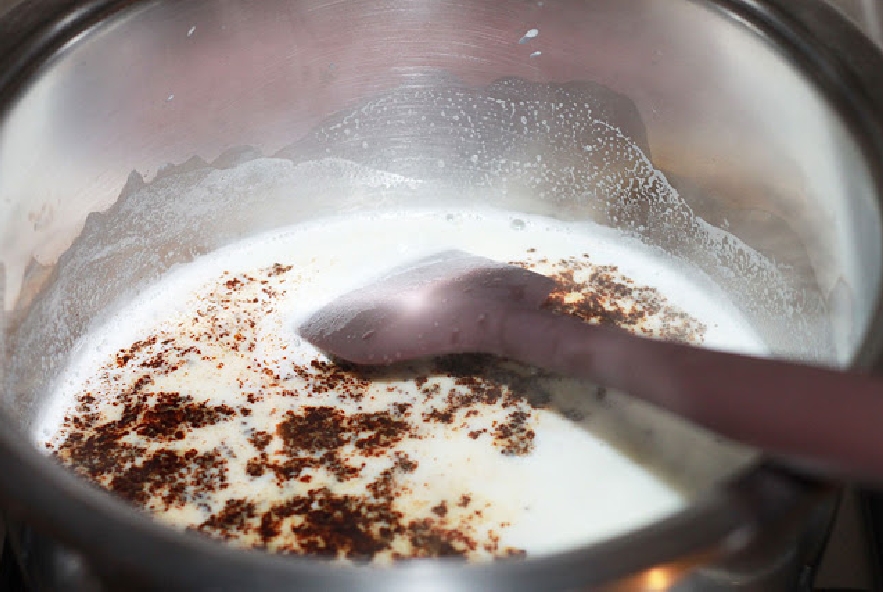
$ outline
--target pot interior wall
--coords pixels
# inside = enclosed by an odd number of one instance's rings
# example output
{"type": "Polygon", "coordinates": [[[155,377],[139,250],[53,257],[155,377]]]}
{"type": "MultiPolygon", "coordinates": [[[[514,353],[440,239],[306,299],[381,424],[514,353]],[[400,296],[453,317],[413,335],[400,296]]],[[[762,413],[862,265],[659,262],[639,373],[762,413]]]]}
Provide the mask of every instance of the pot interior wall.
{"type": "MultiPolygon", "coordinates": [[[[309,3],[284,0],[147,3],[82,36],[47,64],[5,115],[0,132],[0,243],[6,316],[3,418],[29,433],[78,338],[166,270],[234,241],[295,223],[348,212],[375,212],[430,206],[456,211],[481,205],[564,220],[592,220],[623,231],[704,273],[724,289],[776,354],[840,365],[852,360],[875,309],[880,280],[880,218],[871,179],[853,132],[821,91],[770,41],[720,10],[700,2],[511,2],[504,5],[477,2],[309,3]]],[[[635,453],[656,448],[666,471],[706,485],[744,466],[749,455],[625,398],[617,400],[610,419],[635,453]],[[648,426],[655,426],[657,437],[641,439],[648,426]]]]}

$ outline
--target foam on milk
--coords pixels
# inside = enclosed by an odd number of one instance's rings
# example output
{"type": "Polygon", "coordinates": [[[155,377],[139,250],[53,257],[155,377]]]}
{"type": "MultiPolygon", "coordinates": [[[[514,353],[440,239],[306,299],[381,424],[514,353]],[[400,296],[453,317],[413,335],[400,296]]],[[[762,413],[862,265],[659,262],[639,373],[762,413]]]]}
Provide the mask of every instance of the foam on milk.
{"type": "MultiPolygon", "coordinates": [[[[95,371],[160,326],[173,326],[198,312],[208,284],[279,264],[290,268],[284,294],[259,316],[253,355],[270,373],[284,376],[290,362],[325,358],[296,334],[297,322],[340,295],[362,286],[394,267],[443,250],[457,249],[499,261],[520,261],[530,258],[540,273],[546,263],[585,254],[594,266],[611,265],[640,285],[657,289],[669,302],[706,326],[704,342],[707,346],[764,354],[764,345],[721,290],[699,272],[613,230],[590,223],[571,223],[495,210],[449,211],[422,210],[403,213],[349,216],[303,224],[226,247],[176,269],[80,343],[53,403],[41,419],[38,439],[58,445],[66,430],[58,431],[78,395],[100,383],[95,371]]],[[[469,433],[434,424],[424,427],[419,438],[406,438],[402,444],[417,467],[397,473],[397,486],[410,492],[399,500],[416,516],[440,517],[445,524],[466,528],[474,537],[498,537],[500,549],[513,548],[532,554],[549,553],[598,540],[647,524],[684,507],[685,495],[596,436],[552,410],[535,409],[530,422],[535,436],[530,454],[504,456],[483,437],[472,437],[486,421],[483,434],[493,433],[493,422],[504,422],[506,410],[495,407],[474,418],[469,433]],[[437,500],[456,500],[467,487],[471,504],[446,503],[443,514],[437,500]],[[472,507],[483,502],[477,519],[472,507]]],[[[156,378],[155,391],[193,393],[196,400],[218,405],[242,406],[241,393],[227,387],[246,371],[239,360],[225,360],[222,366],[194,366],[194,373],[156,378]]],[[[228,501],[254,495],[261,499],[294,493],[288,483],[280,490],[269,475],[232,481],[212,500],[171,508],[158,514],[160,519],[182,526],[197,524],[228,501]]],[[[246,460],[236,452],[247,445],[243,424],[275,426],[285,414],[269,405],[254,405],[253,414],[186,435],[188,445],[232,449],[225,462],[235,473],[246,460]]],[[[381,413],[389,407],[391,397],[419,407],[426,404],[419,390],[409,382],[396,385],[394,396],[378,385],[368,398],[353,404],[319,394],[308,404],[337,405],[353,413],[381,413]]],[[[312,489],[326,485],[341,495],[363,491],[363,482],[339,483],[319,469],[309,471],[312,489]]],[[[362,470],[365,479],[375,478],[389,468],[383,459],[368,458],[362,470]]],[[[444,393],[454,383],[444,377],[433,379],[444,393]]],[[[288,399],[292,410],[309,401],[288,399]]],[[[243,537],[243,544],[254,543],[250,535],[243,537]]]]}

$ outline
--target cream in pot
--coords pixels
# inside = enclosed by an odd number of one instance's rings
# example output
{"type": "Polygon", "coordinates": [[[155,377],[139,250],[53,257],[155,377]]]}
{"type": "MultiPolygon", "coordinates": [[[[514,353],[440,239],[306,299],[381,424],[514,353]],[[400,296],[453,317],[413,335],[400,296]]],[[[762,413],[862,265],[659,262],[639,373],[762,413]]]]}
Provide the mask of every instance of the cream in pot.
{"type": "MultiPolygon", "coordinates": [[[[559,281],[552,305],[593,322],[615,323],[637,333],[763,354],[764,344],[719,288],[702,273],[616,231],[591,223],[570,223],[498,210],[472,210],[429,210],[340,217],[297,226],[232,245],[176,269],[83,339],[39,432],[55,455],[84,475],[176,527],[193,529],[241,545],[281,552],[380,561],[411,557],[461,556],[473,559],[554,553],[621,534],[683,509],[692,493],[667,480],[653,456],[620,449],[596,425],[604,421],[607,393],[587,383],[544,374],[506,361],[467,357],[375,370],[339,367],[296,335],[297,320],[384,269],[450,247],[530,267],[559,281]]],[[[283,176],[290,163],[268,160],[239,165],[238,175],[283,176]]]]}

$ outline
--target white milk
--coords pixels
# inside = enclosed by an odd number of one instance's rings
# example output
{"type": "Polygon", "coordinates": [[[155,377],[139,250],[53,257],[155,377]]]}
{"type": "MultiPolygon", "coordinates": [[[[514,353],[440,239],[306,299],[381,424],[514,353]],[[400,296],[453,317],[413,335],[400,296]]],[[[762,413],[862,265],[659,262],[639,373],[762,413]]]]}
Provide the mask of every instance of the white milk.
{"type": "Polygon", "coordinates": [[[569,223],[490,210],[467,212],[427,211],[330,219],[294,227],[229,246],[172,271],[139,299],[81,342],[52,407],[44,414],[38,434],[66,459],[70,454],[70,433],[94,434],[95,426],[121,419],[124,405],[143,395],[140,419],[123,430],[107,456],[119,455],[119,463],[95,469],[92,478],[156,512],[159,519],[181,527],[195,527],[238,544],[264,546],[273,550],[386,560],[399,556],[457,554],[479,559],[515,553],[544,554],[603,539],[659,519],[685,506],[685,496],[551,406],[538,408],[517,395],[526,388],[555,391],[556,381],[511,364],[488,363],[478,383],[467,384],[424,366],[412,366],[396,375],[344,376],[331,377],[330,389],[318,388],[335,370],[310,364],[327,358],[297,337],[297,322],[341,294],[365,284],[394,267],[452,247],[499,261],[517,261],[549,275],[571,268],[578,283],[603,266],[616,265],[607,275],[636,288],[635,301],[618,303],[631,311],[652,300],[661,309],[640,325],[664,336],[661,320],[676,319],[690,339],[709,346],[762,354],[763,344],[720,290],[697,272],[611,230],[589,223],[569,223]],[[137,470],[141,459],[195,450],[204,467],[185,466],[164,482],[137,470]],[[192,397],[190,419],[158,414],[158,392],[192,397]],[[145,409],[161,419],[158,435],[132,433],[146,421],[145,409]],[[334,419],[320,425],[308,409],[333,410],[334,419]],[[497,399],[464,402],[464,397],[495,392],[497,399]],[[341,533],[348,522],[361,527],[355,538],[341,533]],[[133,395],[132,386],[145,375],[153,381],[133,395]],[[125,457],[123,443],[137,447],[136,461],[125,457]],[[88,427],[72,427],[72,416],[86,417],[88,427]],[[316,526],[335,515],[341,528],[316,526]],[[379,530],[392,520],[392,533],[379,530]]]}

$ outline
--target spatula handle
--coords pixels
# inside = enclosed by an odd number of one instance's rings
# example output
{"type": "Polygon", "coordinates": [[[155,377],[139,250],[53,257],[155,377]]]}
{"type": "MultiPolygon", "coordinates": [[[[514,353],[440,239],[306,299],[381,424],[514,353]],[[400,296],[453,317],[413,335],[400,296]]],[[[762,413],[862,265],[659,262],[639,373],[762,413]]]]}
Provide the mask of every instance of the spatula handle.
{"type": "Polygon", "coordinates": [[[635,336],[615,327],[589,325],[577,319],[541,311],[515,309],[505,316],[493,347],[501,355],[570,376],[590,379],[653,403],[731,439],[760,449],[800,467],[883,484],[883,381],[868,376],[705,349],[635,336]]]}

